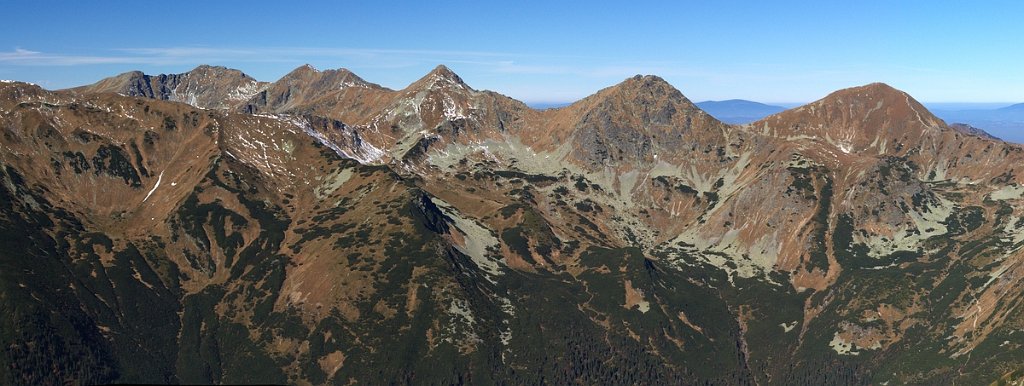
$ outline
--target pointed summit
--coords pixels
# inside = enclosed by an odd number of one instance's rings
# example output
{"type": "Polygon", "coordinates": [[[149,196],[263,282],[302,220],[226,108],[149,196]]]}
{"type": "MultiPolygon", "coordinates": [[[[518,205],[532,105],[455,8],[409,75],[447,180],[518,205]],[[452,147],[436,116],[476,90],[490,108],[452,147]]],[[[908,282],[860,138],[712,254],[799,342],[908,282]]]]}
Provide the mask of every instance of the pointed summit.
{"type": "Polygon", "coordinates": [[[679,90],[661,77],[653,75],[638,75],[626,79],[618,84],[599,91],[595,96],[604,97],[620,96],[639,104],[655,104],[661,101],[670,101],[673,103],[681,103],[688,106],[694,105],[679,90]]]}
{"type": "Polygon", "coordinates": [[[316,68],[309,64],[304,64],[297,67],[285,75],[277,81],[279,82],[286,79],[293,78],[301,78],[305,77],[310,76],[319,72],[316,68]]]}
{"type": "Polygon", "coordinates": [[[460,88],[472,90],[463,80],[460,76],[444,65],[438,65],[426,75],[410,85],[406,90],[422,90],[438,88],[460,88]]]}
{"type": "Polygon", "coordinates": [[[460,80],[462,79],[449,68],[443,64],[439,64],[439,65],[429,72],[428,75],[436,75],[443,78],[456,80],[460,80]]]}
{"type": "Polygon", "coordinates": [[[716,121],[698,108],[677,89],[662,78],[654,75],[636,75],[610,87],[601,90],[595,94],[575,103],[565,110],[585,120],[600,116],[606,116],[613,122],[627,123],[633,127],[661,126],[669,125],[687,128],[689,125],[683,123],[692,122],[694,117],[701,121],[716,121]]]}
{"type": "Polygon", "coordinates": [[[662,91],[668,93],[676,93],[681,94],[681,92],[661,77],[654,75],[643,75],[637,74],[621,82],[611,88],[619,88],[635,90],[643,90],[662,91]]]}
{"type": "Polygon", "coordinates": [[[570,155],[577,163],[591,170],[597,170],[608,166],[627,167],[654,162],[659,154],[664,157],[682,156],[681,150],[699,146],[720,146],[725,125],[698,108],[677,89],[662,78],[651,75],[636,75],[573,104],[549,113],[553,115],[547,135],[553,138],[554,143],[569,141],[576,144],[570,155]]]}

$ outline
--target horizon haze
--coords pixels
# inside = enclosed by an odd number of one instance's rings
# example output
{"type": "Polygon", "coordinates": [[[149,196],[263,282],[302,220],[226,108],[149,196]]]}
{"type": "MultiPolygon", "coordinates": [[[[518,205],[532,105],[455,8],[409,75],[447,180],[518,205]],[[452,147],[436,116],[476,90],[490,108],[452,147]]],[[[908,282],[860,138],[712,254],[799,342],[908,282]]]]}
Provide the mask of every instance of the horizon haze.
{"type": "Polygon", "coordinates": [[[446,64],[476,87],[496,91],[532,104],[569,103],[635,74],[661,75],[694,101],[741,99],[781,105],[810,102],[834,90],[875,82],[885,82],[927,103],[1024,103],[1024,77],[1014,64],[1024,61],[1013,37],[1024,33],[1015,16],[1024,11],[1024,5],[1013,3],[971,6],[922,2],[835,4],[709,4],[653,3],[647,6],[524,3],[514,7],[461,2],[380,7],[373,4],[308,3],[301,8],[258,1],[245,9],[226,4],[183,2],[177,7],[201,7],[202,12],[174,19],[173,28],[151,28],[151,20],[133,16],[139,8],[105,4],[70,3],[55,7],[33,3],[9,4],[9,12],[20,15],[0,26],[0,79],[27,81],[52,89],[81,86],[122,71],[139,70],[148,73],[183,73],[202,63],[242,69],[258,80],[273,81],[304,62],[322,69],[346,68],[389,88],[402,88],[439,63],[446,64]],[[342,28],[330,23],[309,23],[305,9],[317,9],[318,14],[334,16],[342,28]],[[437,19],[458,21],[448,28],[437,28],[437,19]]]}

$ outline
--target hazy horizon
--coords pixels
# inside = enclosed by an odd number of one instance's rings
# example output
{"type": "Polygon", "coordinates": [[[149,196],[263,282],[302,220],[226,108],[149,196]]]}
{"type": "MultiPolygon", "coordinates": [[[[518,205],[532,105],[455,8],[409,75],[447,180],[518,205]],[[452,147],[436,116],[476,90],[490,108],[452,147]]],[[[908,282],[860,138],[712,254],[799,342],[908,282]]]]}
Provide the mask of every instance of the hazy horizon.
{"type": "Polygon", "coordinates": [[[557,103],[579,99],[636,74],[654,74],[666,79],[694,101],[736,99],[788,104],[816,100],[834,90],[883,81],[927,103],[981,103],[1024,102],[1024,76],[1016,65],[1024,60],[1015,37],[1024,35],[1024,26],[1016,21],[1024,4],[938,4],[930,2],[863,2],[840,4],[782,2],[747,4],[685,4],[670,2],[641,5],[531,2],[509,5],[466,2],[397,4],[310,2],[302,5],[250,2],[243,8],[231,3],[176,2],[173,9],[202,9],[198,12],[177,13],[173,18],[142,17],[139,9],[158,9],[159,3],[125,6],[109,3],[65,3],[58,6],[31,2],[8,3],[8,12],[19,16],[0,25],[0,78],[32,82],[51,89],[84,85],[121,72],[139,70],[149,73],[182,73],[202,63],[239,69],[260,80],[272,81],[305,62],[322,69],[346,67],[370,81],[392,88],[402,88],[443,62],[475,88],[493,90],[530,103],[557,103]],[[330,23],[309,20],[309,10],[332,19],[330,23]]]}

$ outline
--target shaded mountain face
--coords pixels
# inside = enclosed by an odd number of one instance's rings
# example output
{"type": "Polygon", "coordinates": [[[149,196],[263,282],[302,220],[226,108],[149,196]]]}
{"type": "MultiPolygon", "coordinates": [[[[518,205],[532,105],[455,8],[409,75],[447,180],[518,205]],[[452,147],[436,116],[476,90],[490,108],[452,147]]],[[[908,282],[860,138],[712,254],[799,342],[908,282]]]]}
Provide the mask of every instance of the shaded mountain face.
{"type": "Polygon", "coordinates": [[[1019,377],[1024,362],[1021,312],[1024,234],[1021,147],[947,126],[906,94],[880,83],[835,92],[821,100],[741,127],[718,122],[660,77],[638,75],[566,107],[537,111],[501,94],[474,89],[442,65],[402,90],[384,89],[343,70],[298,69],[245,98],[186,104],[163,93],[136,92],[119,77],[81,89],[53,92],[23,83],[0,83],[0,300],[1,378],[8,383],[344,383],[385,379],[395,383],[942,384],[982,384],[1019,377]]]}

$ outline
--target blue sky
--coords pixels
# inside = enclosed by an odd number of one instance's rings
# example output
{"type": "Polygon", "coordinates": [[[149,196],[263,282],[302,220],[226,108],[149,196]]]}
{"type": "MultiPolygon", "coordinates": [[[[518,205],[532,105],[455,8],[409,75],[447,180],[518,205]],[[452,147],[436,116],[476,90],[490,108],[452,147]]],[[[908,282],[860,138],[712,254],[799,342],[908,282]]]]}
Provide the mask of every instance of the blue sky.
{"type": "Polygon", "coordinates": [[[923,102],[1024,102],[1024,50],[1019,43],[1024,35],[1024,2],[991,3],[891,1],[801,2],[674,1],[637,3],[584,1],[528,2],[445,1],[441,3],[382,1],[348,2],[261,2],[257,1],[151,2],[26,1],[5,3],[5,21],[0,27],[0,78],[34,82],[53,89],[90,83],[109,75],[136,69],[151,73],[181,73],[203,63],[238,68],[261,80],[274,80],[305,62],[322,69],[347,67],[366,79],[393,88],[402,88],[443,62],[476,88],[494,90],[531,103],[573,101],[635,74],[659,74],[693,100],[749,99],[765,102],[807,102],[837,89],[878,81],[905,90],[923,102]]]}

